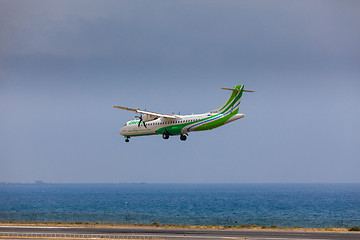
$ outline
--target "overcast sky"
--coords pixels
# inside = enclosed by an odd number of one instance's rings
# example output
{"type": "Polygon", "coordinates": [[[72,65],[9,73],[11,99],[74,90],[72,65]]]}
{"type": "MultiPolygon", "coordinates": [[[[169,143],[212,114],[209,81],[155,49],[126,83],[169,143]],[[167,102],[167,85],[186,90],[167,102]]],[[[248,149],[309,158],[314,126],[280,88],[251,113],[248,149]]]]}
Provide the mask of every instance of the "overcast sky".
{"type": "Polygon", "coordinates": [[[360,27],[360,1],[226,1],[161,1],[157,0],[149,1],[36,1],[0,0],[0,182],[33,182],[37,180],[52,183],[108,183],[129,182],[169,183],[326,182],[360,182],[360,27]],[[176,136],[164,141],[161,136],[131,138],[130,143],[125,143],[119,132],[122,125],[133,117],[133,113],[111,108],[114,104],[165,113],[178,112],[185,114],[206,112],[222,105],[230,92],[219,89],[244,83],[245,88],[257,92],[244,94],[240,108],[245,118],[211,131],[190,133],[187,141],[183,142],[176,136]]]}

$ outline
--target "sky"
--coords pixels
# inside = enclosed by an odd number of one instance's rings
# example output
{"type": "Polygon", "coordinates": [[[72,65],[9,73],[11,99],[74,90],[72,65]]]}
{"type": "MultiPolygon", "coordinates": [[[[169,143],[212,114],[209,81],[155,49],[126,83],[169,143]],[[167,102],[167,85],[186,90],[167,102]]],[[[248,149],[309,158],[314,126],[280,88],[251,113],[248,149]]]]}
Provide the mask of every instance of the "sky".
{"type": "Polygon", "coordinates": [[[172,0],[90,1],[0,0],[0,182],[95,183],[345,183],[349,182],[360,183],[360,27],[360,1],[333,1],[291,1],[172,0]],[[122,124],[133,118],[134,113],[112,108],[117,105],[164,113],[179,112],[186,114],[207,112],[222,105],[230,93],[220,87],[232,87],[244,83],[245,88],[257,92],[244,94],[240,108],[246,117],[222,127],[209,131],[191,133],[184,143],[176,135],[165,141],[160,135],[132,138],[128,144],[119,133],[122,124]]]}

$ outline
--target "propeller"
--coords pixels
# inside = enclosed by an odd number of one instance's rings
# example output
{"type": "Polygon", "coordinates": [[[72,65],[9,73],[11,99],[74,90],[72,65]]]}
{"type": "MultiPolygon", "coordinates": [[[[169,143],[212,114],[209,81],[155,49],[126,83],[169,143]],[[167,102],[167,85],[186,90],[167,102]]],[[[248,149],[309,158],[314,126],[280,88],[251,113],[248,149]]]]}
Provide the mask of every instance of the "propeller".
{"type": "Polygon", "coordinates": [[[138,128],[140,127],[141,123],[142,122],[145,128],[147,128],[145,123],[142,118],[142,114],[139,116],[135,116],[133,117],[139,119],[138,128]]]}

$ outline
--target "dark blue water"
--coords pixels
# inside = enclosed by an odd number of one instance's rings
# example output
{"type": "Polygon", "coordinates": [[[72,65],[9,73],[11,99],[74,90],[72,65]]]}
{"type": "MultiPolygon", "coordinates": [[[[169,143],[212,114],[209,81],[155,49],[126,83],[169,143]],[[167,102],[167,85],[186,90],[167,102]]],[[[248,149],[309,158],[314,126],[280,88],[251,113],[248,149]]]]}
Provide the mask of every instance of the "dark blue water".
{"type": "Polygon", "coordinates": [[[139,213],[180,216],[232,216],[277,217],[281,218],[288,217],[307,218],[360,219],[360,184],[36,184],[0,184],[0,212],[75,212],[98,213],[139,213]]]}

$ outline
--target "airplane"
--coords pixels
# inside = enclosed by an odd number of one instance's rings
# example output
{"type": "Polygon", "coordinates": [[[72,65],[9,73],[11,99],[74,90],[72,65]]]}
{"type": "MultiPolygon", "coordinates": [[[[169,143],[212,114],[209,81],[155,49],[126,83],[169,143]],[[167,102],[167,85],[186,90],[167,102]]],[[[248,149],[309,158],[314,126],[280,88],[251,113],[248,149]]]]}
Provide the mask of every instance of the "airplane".
{"type": "Polygon", "coordinates": [[[169,139],[169,136],[180,135],[180,140],[184,142],[187,138],[189,132],[211,130],[242,118],[246,115],[239,113],[239,106],[243,92],[256,92],[249,90],[244,90],[244,85],[238,85],[233,88],[220,88],[222,89],[231,91],[230,97],[228,99],[220,108],[202,114],[182,115],[157,113],[144,110],[137,109],[119,106],[112,106],[115,108],[131,111],[140,114],[140,116],[133,116],[138,120],[127,121],[120,131],[120,134],[125,137],[125,142],[129,142],[129,138],[137,136],[158,135],[158,134],[162,135],[163,139],[169,139]]]}

